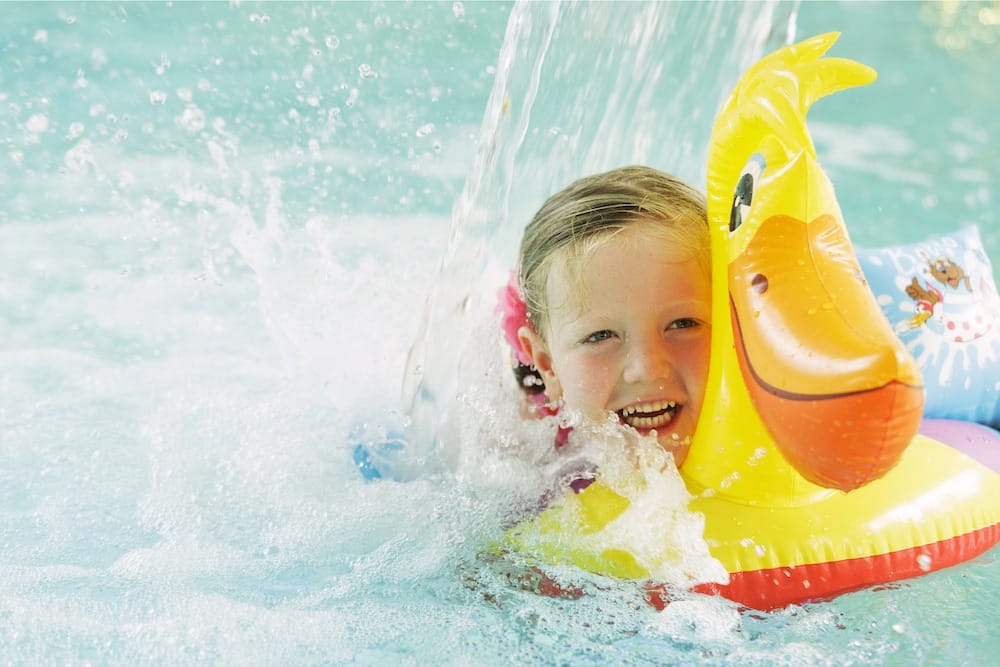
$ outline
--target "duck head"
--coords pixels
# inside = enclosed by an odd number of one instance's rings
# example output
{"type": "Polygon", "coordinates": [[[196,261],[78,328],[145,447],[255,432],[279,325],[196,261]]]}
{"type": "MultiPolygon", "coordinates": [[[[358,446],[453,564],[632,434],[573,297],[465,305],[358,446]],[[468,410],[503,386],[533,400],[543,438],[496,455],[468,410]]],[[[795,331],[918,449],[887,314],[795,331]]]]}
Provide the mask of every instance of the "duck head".
{"type": "Polygon", "coordinates": [[[713,259],[713,352],[704,409],[684,473],[697,486],[756,499],[766,498],[770,489],[782,497],[801,498],[826,488],[849,491],[884,475],[897,461],[917,430],[923,406],[923,391],[918,366],[895,335],[867,285],[852,248],[832,184],[820,166],[804,119],[812,103],[826,95],[875,80],[873,69],[848,59],[822,57],[839,35],[831,32],[788,46],[761,60],[744,74],[716,119],[708,155],[708,207],[713,259]]]}

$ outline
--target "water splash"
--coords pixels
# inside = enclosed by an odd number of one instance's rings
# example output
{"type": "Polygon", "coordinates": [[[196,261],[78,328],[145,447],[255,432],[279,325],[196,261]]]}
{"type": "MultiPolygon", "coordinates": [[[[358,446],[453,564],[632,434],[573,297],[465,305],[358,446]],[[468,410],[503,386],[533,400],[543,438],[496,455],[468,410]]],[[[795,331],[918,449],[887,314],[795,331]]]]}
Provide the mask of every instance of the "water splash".
{"type": "Polygon", "coordinates": [[[625,164],[644,163],[669,171],[697,184],[704,181],[705,150],[714,115],[740,71],[766,51],[789,40],[796,6],[774,3],[743,5],[728,3],[572,4],[523,2],[516,5],[511,13],[494,85],[478,139],[476,157],[462,194],[453,208],[451,234],[434,291],[426,307],[420,332],[408,356],[403,392],[410,420],[410,446],[401,458],[396,475],[406,477],[420,474],[422,466],[438,467],[461,442],[455,442],[448,424],[454,417],[460,392],[477,381],[467,371],[469,356],[481,353],[485,341],[470,337],[474,322],[490,320],[495,292],[515,262],[519,233],[544,198],[576,177],[625,164]]]}

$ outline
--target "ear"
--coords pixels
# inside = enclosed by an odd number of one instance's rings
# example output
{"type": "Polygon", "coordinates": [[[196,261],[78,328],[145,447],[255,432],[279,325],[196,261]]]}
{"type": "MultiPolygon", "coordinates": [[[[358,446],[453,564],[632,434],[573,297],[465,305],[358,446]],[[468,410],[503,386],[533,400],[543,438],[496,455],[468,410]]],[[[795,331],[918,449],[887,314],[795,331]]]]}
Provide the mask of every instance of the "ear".
{"type": "Polygon", "coordinates": [[[517,334],[521,347],[532,360],[532,364],[539,372],[545,385],[545,395],[550,402],[561,398],[562,392],[561,386],[552,364],[552,357],[545,342],[531,327],[523,326],[518,329],[517,334]]]}

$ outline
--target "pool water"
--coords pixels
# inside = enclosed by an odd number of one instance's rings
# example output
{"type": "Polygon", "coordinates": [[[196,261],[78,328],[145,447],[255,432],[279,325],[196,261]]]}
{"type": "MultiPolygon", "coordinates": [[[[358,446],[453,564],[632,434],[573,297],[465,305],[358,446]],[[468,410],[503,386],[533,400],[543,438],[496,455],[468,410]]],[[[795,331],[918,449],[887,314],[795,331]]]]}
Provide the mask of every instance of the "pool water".
{"type": "Polygon", "coordinates": [[[631,584],[564,572],[589,591],[581,600],[548,599],[520,589],[480,555],[563,464],[549,454],[542,426],[521,425],[499,374],[496,333],[488,325],[493,293],[506,278],[524,221],[547,194],[578,175],[625,162],[646,162],[703,183],[705,147],[713,114],[744,66],[792,37],[842,30],[834,52],[874,66],[879,82],[820,101],[809,116],[820,159],[833,180],[854,242],[872,246],[911,241],[976,223],[994,263],[1000,261],[998,206],[998,9],[990,3],[525,4],[449,3],[7,3],[0,42],[0,202],[0,628],[0,657],[13,664],[990,664],[999,650],[1000,564],[996,550],[945,572],[766,614],[741,612],[725,600],[684,593],[658,614],[631,584]],[[359,443],[384,454],[385,479],[366,482],[351,456],[359,443]]]}

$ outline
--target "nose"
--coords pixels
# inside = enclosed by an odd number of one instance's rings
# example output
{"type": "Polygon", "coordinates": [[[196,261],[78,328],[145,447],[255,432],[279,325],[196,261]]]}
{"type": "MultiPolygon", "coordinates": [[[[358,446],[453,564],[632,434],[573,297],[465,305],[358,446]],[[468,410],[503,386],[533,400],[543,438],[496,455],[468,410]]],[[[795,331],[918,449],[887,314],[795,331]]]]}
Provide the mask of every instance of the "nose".
{"type": "Polygon", "coordinates": [[[634,339],[626,352],[624,367],[623,378],[627,383],[646,383],[664,379],[670,376],[672,369],[672,357],[667,343],[660,337],[647,336],[640,338],[634,339]]]}

